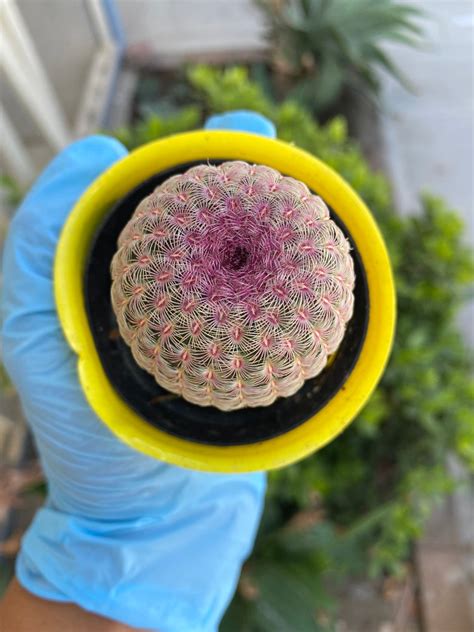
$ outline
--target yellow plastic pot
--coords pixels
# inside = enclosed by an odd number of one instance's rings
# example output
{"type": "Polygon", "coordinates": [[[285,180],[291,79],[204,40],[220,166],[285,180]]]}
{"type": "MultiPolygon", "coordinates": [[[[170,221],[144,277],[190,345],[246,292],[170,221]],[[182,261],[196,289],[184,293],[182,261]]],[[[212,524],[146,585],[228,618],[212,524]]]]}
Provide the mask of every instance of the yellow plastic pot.
{"type": "Polygon", "coordinates": [[[59,317],[68,342],[78,357],[79,378],[90,405],[104,423],[122,440],[134,448],[154,457],[183,467],[218,472],[244,472],[276,468],[293,462],[319,449],[332,440],[351,422],[369,398],[382,374],[391,349],[395,322],[395,298],[393,278],[385,245],[372,216],[357,194],[329,167],[311,155],[289,144],[249,133],[219,130],[184,133],[153,142],[131,153],[100,176],[85,192],[72,210],[60,237],[55,262],[55,293],[59,317]],[[368,297],[365,337],[351,370],[340,389],[310,418],[287,432],[265,440],[242,445],[213,445],[185,439],[173,435],[151,425],[128,405],[110,382],[104,370],[90,329],[84,297],[84,269],[96,231],[113,205],[138,185],[155,174],[190,162],[235,159],[267,165],[306,183],[310,189],[319,194],[345,225],[358,252],[364,271],[368,297]]]}

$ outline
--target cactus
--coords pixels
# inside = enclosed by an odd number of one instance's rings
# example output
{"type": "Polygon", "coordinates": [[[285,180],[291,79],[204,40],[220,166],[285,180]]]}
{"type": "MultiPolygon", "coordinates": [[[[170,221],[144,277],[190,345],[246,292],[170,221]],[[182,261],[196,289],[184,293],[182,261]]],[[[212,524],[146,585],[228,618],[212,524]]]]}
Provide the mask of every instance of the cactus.
{"type": "Polygon", "coordinates": [[[270,405],[277,397],[293,395],[306,380],[319,374],[340,343],[353,309],[354,270],[349,245],[342,232],[330,218],[329,210],[321,198],[311,193],[303,183],[264,166],[231,160],[218,166],[200,165],[168,179],[140,203],[119,237],[118,248],[112,262],[112,302],[121,335],[129,346],[138,365],[153,375],[161,386],[195,404],[215,406],[221,410],[270,405]]]}

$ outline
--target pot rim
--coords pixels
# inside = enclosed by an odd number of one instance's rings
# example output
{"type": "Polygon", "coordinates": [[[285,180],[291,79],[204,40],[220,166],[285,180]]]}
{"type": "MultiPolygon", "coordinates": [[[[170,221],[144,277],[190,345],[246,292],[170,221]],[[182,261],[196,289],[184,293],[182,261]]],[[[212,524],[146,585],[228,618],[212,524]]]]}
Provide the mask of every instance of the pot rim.
{"type": "Polygon", "coordinates": [[[395,288],[388,255],[383,239],[371,214],[357,194],[336,172],[314,156],[285,142],[244,132],[208,130],[183,133],[152,142],[132,152],[103,173],[84,193],[73,208],[60,235],[54,266],[54,289],[59,318],[68,343],[78,356],[78,375],[87,400],[100,419],[123,441],[132,447],[161,460],[192,469],[219,472],[245,472],[271,469],[287,465],[319,449],[335,438],[354,418],[373,392],[383,372],[392,346],[395,324],[395,288]],[[343,221],[356,245],[365,271],[369,297],[369,314],[365,339],[354,367],[342,387],[327,403],[307,421],[283,434],[255,443],[227,446],[203,444],[174,436],[149,424],[124,401],[112,386],[105,372],[96,349],[87,314],[84,292],[84,271],[90,247],[96,231],[113,204],[153,174],[188,162],[212,160],[242,160],[266,165],[306,183],[311,190],[316,191],[343,221]]]}

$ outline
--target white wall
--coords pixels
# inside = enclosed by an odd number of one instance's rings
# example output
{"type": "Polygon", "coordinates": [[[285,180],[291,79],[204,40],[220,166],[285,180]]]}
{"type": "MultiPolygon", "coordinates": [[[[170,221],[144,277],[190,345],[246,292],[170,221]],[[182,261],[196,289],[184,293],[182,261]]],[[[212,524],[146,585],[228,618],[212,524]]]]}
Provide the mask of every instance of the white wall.
{"type": "Polygon", "coordinates": [[[148,58],[163,63],[170,59],[211,53],[253,51],[263,50],[265,46],[263,39],[265,29],[261,15],[251,0],[115,0],[125,28],[129,52],[132,56],[148,58]]]}

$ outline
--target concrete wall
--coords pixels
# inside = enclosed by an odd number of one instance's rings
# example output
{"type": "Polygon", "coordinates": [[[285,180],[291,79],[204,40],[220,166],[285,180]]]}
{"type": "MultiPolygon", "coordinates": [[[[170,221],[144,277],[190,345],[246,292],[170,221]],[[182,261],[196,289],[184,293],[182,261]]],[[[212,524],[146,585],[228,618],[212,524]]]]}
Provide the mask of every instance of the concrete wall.
{"type": "Polygon", "coordinates": [[[125,28],[129,55],[164,64],[184,58],[202,57],[211,53],[241,53],[247,51],[256,51],[265,49],[264,34],[265,27],[260,13],[252,0],[115,0],[125,28]]]}
{"type": "MultiPolygon", "coordinates": [[[[426,43],[418,50],[401,46],[390,47],[390,53],[413,86],[414,92],[410,93],[389,78],[384,81],[383,102],[384,106],[383,127],[387,160],[398,209],[403,213],[414,212],[419,206],[419,191],[428,191],[439,195],[462,214],[466,224],[465,241],[474,246],[474,176],[474,52],[473,48],[474,26],[474,4],[468,0],[412,0],[427,16],[422,22],[426,35],[426,43]]],[[[474,347],[474,301],[462,314],[461,321],[467,338],[474,347]]]]}

